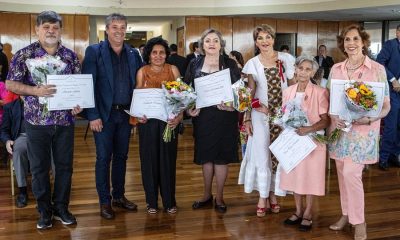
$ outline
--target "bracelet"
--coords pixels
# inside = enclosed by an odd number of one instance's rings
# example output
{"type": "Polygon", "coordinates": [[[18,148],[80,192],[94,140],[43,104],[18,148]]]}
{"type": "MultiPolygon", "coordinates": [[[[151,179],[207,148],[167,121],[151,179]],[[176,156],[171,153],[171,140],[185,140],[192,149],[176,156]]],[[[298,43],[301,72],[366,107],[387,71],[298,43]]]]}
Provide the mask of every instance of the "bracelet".
{"type": "Polygon", "coordinates": [[[251,120],[252,119],[247,119],[242,122],[250,122],[251,120]]]}

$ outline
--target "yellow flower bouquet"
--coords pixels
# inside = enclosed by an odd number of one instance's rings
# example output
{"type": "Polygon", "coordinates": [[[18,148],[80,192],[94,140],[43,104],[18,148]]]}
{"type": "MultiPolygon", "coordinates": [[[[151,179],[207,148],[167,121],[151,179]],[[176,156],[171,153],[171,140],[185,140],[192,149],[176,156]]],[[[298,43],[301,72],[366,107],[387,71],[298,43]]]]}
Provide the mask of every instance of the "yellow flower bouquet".
{"type": "MultiPolygon", "coordinates": [[[[172,119],[179,115],[183,111],[187,109],[192,107],[195,103],[197,96],[192,87],[183,82],[180,78],[173,81],[163,82],[162,85],[166,99],[167,103],[166,107],[168,115],[168,119],[172,119]]],[[[173,130],[167,125],[164,131],[163,138],[164,142],[170,142],[173,134],[173,130]]]]}
{"type": "Polygon", "coordinates": [[[357,113],[365,113],[368,111],[377,109],[378,105],[375,94],[373,91],[371,86],[363,82],[351,81],[345,84],[346,105],[350,111],[357,113]]]}

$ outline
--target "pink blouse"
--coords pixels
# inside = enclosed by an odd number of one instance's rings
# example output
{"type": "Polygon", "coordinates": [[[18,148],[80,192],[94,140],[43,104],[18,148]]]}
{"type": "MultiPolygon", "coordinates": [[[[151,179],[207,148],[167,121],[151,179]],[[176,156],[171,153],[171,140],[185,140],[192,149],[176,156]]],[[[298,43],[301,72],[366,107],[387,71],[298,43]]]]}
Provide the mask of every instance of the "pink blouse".
{"type": "MultiPolygon", "coordinates": [[[[378,162],[379,150],[378,152],[379,144],[379,140],[380,120],[376,120],[369,125],[353,125],[348,133],[343,132],[340,138],[335,142],[329,145],[329,149],[330,157],[337,160],[351,159],[354,163],[367,164],[372,164],[378,162]]],[[[367,56],[362,66],[354,72],[355,79],[351,79],[353,80],[367,82],[385,82],[384,102],[390,102],[389,93],[389,87],[384,66],[372,60],[367,56]]],[[[330,88],[330,79],[337,79],[350,80],[347,74],[346,65],[346,61],[335,64],[331,70],[329,78],[328,88],[330,88]]],[[[334,129],[333,125],[330,129],[334,129]]]]}

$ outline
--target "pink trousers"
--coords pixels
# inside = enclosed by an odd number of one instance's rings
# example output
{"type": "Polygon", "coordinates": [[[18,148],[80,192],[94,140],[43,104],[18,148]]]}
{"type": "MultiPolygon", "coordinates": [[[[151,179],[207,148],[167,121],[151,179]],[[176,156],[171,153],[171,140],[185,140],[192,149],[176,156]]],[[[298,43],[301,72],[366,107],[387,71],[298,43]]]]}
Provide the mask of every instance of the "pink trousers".
{"type": "Polygon", "coordinates": [[[341,206],[343,215],[347,215],[349,217],[349,221],[352,225],[364,223],[365,222],[364,213],[364,192],[362,180],[362,172],[365,164],[358,164],[354,163],[349,159],[344,160],[336,160],[336,166],[337,170],[340,193],[341,206]]]}

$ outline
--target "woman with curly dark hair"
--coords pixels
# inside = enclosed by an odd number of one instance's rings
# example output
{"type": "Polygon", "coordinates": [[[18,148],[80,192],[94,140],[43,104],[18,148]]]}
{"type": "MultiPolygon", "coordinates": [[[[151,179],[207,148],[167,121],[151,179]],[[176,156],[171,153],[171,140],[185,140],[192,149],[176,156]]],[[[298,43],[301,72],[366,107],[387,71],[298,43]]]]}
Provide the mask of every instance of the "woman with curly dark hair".
{"type": "MultiPolygon", "coordinates": [[[[139,131],[139,149],[141,164],[142,179],[145,192],[148,214],[156,214],[158,211],[158,194],[159,188],[164,208],[168,213],[173,214],[177,212],[175,194],[177,146],[177,135],[169,142],[163,142],[163,132],[167,124],[175,131],[175,129],[182,119],[183,115],[181,112],[176,118],[168,120],[167,123],[157,119],[148,119],[144,116],[137,119],[139,123],[138,129],[139,131]]],[[[147,64],[138,71],[136,79],[137,82],[136,89],[151,88],[161,88],[162,82],[174,81],[180,76],[179,71],[175,66],[166,63],[169,53],[168,43],[160,37],[156,37],[149,40],[144,48],[143,59],[147,64]]]]}

